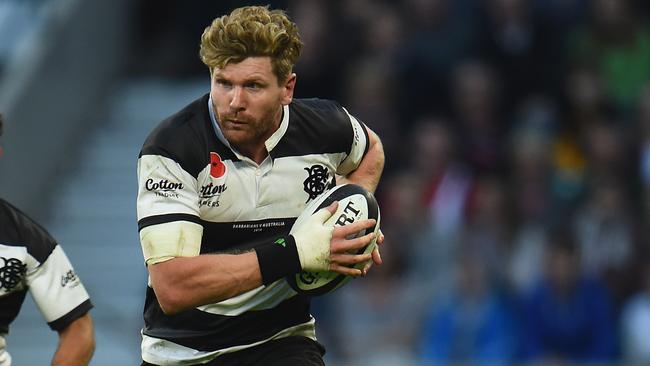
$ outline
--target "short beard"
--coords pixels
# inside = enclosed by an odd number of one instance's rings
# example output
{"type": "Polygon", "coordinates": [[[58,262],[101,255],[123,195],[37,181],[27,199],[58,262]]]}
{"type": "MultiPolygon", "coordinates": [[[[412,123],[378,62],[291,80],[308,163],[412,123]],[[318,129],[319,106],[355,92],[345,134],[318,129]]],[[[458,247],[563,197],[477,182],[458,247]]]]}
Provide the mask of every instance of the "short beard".
{"type": "Polygon", "coordinates": [[[250,119],[238,117],[237,113],[225,113],[223,114],[217,113],[218,121],[224,121],[238,119],[248,124],[250,129],[251,136],[245,140],[241,141],[232,141],[227,139],[231,146],[242,152],[256,147],[260,144],[263,144],[278,128],[281,122],[283,108],[282,106],[276,111],[271,111],[263,116],[259,121],[252,123],[250,119]]]}

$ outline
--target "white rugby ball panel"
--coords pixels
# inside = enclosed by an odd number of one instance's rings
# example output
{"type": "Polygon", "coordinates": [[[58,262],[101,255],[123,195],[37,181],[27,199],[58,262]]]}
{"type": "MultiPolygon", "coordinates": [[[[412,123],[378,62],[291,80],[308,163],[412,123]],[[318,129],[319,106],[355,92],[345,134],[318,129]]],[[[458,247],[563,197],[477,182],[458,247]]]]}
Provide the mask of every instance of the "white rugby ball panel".
{"type": "MultiPolygon", "coordinates": [[[[370,219],[375,219],[378,223],[373,227],[363,230],[350,238],[357,237],[373,232],[377,235],[379,230],[380,218],[379,208],[375,198],[372,194],[360,186],[352,184],[344,184],[333,188],[322,195],[308,205],[295,222],[294,226],[300,225],[305,220],[317,211],[328,206],[335,201],[340,202],[337,210],[325,224],[335,227],[342,226],[361,220],[370,219]]],[[[321,295],[334,290],[346,284],[352,277],[328,271],[318,272],[304,272],[288,277],[287,281],[296,292],[311,296],[321,295]]],[[[376,238],[367,246],[359,250],[356,254],[369,253],[373,251],[376,244],[376,238]]],[[[359,263],[354,268],[361,269],[366,263],[359,263]]]]}

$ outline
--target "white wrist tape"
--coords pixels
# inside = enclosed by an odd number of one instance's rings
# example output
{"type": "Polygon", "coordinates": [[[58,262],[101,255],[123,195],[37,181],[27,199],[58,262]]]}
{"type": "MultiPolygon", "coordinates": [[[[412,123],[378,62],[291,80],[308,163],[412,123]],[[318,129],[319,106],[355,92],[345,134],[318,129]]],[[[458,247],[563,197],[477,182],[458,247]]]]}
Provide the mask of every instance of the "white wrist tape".
{"type": "Polygon", "coordinates": [[[290,233],[294,237],[302,269],[306,271],[325,271],[329,270],[330,262],[330,243],[332,238],[334,227],[323,224],[333,215],[325,207],[312,215],[303,223],[298,225],[294,225],[290,233]]]}

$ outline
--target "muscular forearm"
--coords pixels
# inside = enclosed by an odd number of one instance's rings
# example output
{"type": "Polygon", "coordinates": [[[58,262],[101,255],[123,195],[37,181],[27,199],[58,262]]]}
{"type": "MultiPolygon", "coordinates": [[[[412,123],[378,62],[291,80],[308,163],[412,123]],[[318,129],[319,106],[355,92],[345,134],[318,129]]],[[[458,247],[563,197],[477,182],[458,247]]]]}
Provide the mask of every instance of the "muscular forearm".
{"type": "Polygon", "coordinates": [[[59,332],[59,342],[58,347],[52,361],[52,366],[84,366],[88,365],[94,352],[95,344],[92,320],[89,314],[85,315],[75,320],[65,328],[59,332]]]}
{"type": "Polygon", "coordinates": [[[224,300],[261,286],[262,280],[256,253],[249,252],[236,255],[225,254],[201,255],[194,257],[178,257],[165,262],[149,265],[149,270],[154,290],[164,312],[172,314],[199,306],[224,300]]]}
{"type": "Polygon", "coordinates": [[[374,193],[378,185],[383,169],[385,160],[383,146],[377,135],[372,131],[368,129],[369,137],[369,146],[368,151],[357,169],[348,175],[339,179],[339,183],[353,183],[361,186],[374,193]]]}

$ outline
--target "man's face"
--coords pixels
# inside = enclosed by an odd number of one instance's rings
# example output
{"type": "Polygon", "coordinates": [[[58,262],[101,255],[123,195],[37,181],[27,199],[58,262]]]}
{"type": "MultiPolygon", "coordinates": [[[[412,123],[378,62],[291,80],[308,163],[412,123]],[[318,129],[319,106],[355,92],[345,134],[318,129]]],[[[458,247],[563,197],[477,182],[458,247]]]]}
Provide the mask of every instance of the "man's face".
{"type": "Polygon", "coordinates": [[[222,68],[214,68],[211,77],[211,96],[217,116],[218,122],[223,133],[232,146],[245,153],[264,146],[264,142],[275,132],[279,125],[282,114],[282,106],[291,103],[296,78],[294,73],[285,80],[279,81],[272,71],[271,59],[267,57],[249,57],[238,63],[231,63],[222,68]]]}

